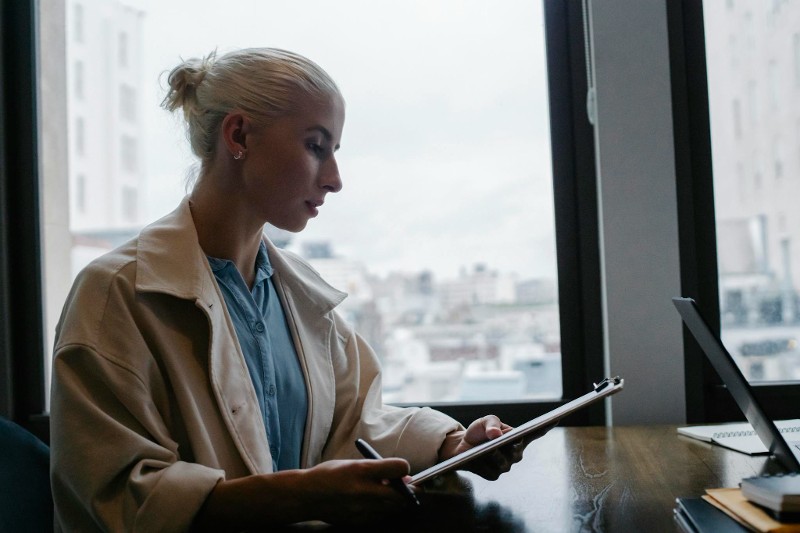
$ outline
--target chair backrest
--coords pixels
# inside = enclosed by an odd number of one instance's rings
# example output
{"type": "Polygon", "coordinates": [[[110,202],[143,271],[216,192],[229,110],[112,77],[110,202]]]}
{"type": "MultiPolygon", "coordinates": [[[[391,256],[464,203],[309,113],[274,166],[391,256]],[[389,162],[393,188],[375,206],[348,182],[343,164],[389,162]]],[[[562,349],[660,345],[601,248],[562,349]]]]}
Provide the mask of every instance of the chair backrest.
{"type": "Polygon", "coordinates": [[[53,506],[49,476],[49,465],[50,461],[49,448],[35,436],[20,426],[4,418],[0,418],[0,531],[6,532],[27,531],[53,531],[53,506]]]}

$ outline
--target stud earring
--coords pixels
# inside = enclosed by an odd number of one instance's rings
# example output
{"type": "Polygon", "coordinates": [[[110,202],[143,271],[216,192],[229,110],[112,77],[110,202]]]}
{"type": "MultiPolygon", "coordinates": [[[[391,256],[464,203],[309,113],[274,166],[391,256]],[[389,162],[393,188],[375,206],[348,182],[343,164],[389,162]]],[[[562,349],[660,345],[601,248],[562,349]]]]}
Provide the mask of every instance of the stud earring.
{"type": "Polygon", "coordinates": [[[244,154],[242,150],[240,150],[233,156],[235,160],[240,160],[244,158],[244,154]]]}

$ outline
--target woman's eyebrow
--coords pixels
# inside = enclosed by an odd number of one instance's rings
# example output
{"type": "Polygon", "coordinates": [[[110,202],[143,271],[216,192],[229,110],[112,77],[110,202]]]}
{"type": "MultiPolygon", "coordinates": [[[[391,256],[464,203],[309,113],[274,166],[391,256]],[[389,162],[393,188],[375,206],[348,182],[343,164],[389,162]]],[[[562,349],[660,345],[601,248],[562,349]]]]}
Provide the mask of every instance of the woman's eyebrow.
{"type": "Polygon", "coordinates": [[[326,140],[331,141],[332,139],[332,135],[329,131],[328,129],[323,126],[319,125],[318,125],[307,128],[306,131],[309,132],[314,131],[318,131],[322,133],[326,140]]]}

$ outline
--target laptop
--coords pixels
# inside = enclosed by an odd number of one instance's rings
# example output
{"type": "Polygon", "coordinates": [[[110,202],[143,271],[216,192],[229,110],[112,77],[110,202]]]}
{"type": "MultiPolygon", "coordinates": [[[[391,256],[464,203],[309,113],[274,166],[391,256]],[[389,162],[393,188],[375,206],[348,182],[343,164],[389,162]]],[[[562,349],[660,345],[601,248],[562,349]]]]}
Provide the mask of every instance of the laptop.
{"type": "Polygon", "coordinates": [[[706,355],[721,379],[769,452],[790,472],[800,473],[800,441],[788,442],[765,412],[755,396],[751,386],[717,335],[712,330],[701,314],[694,299],[674,297],[672,300],[686,325],[706,355]]]}

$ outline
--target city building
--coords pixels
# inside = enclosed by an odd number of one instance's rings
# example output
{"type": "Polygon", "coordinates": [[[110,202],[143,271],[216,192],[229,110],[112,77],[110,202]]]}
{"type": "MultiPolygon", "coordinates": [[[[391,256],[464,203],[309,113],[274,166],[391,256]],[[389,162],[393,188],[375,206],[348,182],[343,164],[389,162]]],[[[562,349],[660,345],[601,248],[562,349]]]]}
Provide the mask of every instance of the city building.
{"type": "Polygon", "coordinates": [[[797,282],[800,278],[800,212],[797,208],[800,184],[800,107],[786,104],[800,98],[800,3],[791,1],[751,2],[727,0],[704,3],[713,159],[715,205],[717,221],[721,308],[723,321],[733,324],[762,324],[793,323],[798,320],[797,282]]]}
{"type": "Polygon", "coordinates": [[[145,176],[143,153],[144,122],[141,109],[142,57],[142,26],[144,14],[115,0],[66,0],[67,115],[69,202],[69,225],[73,236],[72,269],[74,274],[93,258],[137,233],[142,223],[145,176]]]}

